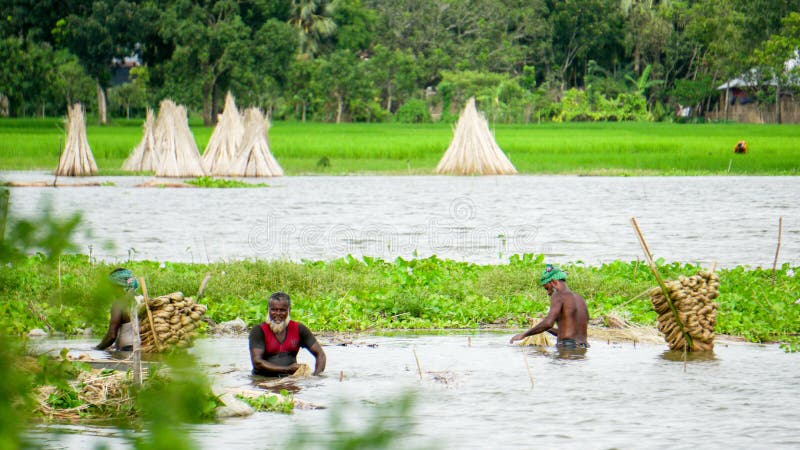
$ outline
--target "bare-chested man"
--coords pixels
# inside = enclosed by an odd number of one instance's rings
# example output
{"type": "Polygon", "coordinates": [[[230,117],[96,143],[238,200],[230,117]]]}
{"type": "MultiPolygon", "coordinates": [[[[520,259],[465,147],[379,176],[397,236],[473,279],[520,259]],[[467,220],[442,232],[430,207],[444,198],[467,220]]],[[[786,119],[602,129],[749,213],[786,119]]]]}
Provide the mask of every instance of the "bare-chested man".
{"type": "Polygon", "coordinates": [[[566,349],[575,348],[588,348],[587,335],[588,309],[583,297],[571,291],[565,284],[567,274],[556,267],[548,264],[540,279],[540,283],[551,297],[551,305],[547,316],[539,323],[525,332],[512,336],[510,343],[547,331],[558,338],[557,347],[566,349]],[[558,328],[553,328],[554,324],[558,324],[558,328]]]}

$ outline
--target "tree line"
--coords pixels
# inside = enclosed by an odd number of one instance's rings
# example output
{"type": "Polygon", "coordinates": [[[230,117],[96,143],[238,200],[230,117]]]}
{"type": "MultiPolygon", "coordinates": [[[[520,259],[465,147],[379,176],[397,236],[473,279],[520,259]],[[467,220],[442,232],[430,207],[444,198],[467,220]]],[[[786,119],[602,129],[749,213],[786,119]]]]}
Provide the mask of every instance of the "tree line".
{"type": "Polygon", "coordinates": [[[800,46],[800,0],[86,0],[0,0],[0,113],[11,116],[62,115],[68,103],[81,101],[105,123],[109,112],[118,116],[143,115],[144,108],[168,97],[201,114],[205,124],[212,124],[229,89],[240,103],[262,107],[277,119],[328,121],[423,121],[456,115],[468,97],[476,96],[480,108],[495,122],[522,123],[539,120],[659,120],[671,117],[677,105],[690,106],[700,115],[712,109],[720,98],[716,86],[745,72],[780,81],[761,90],[759,99],[767,103],[797,87],[792,81],[797,75],[783,65],[800,46]],[[125,84],[112,84],[113,69],[132,57],[137,63],[125,84]]]}

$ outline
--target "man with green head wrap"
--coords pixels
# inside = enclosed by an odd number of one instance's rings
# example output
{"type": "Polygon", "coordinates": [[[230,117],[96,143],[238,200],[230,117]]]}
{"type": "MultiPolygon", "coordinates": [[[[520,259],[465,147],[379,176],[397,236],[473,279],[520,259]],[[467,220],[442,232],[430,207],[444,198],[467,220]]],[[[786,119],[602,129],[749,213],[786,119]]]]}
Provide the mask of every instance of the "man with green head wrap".
{"type": "Polygon", "coordinates": [[[135,337],[133,326],[130,316],[130,301],[125,301],[126,299],[131,300],[130,296],[134,295],[139,286],[139,282],[130,270],[123,268],[118,268],[111,272],[109,279],[112,285],[119,287],[122,291],[112,305],[109,326],[106,334],[96,348],[100,350],[104,350],[114,344],[117,351],[131,351],[135,337]]]}
{"type": "Polygon", "coordinates": [[[543,320],[527,331],[516,335],[511,338],[511,343],[546,331],[558,337],[557,347],[562,348],[589,348],[587,340],[588,308],[583,297],[571,291],[566,285],[567,273],[548,263],[539,280],[540,284],[547,292],[550,297],[550,308],[548,314],[543,320]],[[558,328],[553,328],[553,324],[557,324],[558,328]]]}

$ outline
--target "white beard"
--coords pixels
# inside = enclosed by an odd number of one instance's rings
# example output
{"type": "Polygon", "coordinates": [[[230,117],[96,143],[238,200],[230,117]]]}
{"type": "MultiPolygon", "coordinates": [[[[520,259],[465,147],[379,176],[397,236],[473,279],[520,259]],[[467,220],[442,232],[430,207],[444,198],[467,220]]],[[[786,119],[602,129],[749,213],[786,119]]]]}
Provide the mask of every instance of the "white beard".
{"type": "Polygon", "coordinates": [[[269,318],[268,322],[269,326],[273,333],[277,335],[283,332],[287,327],[290,320],[289,314],[283,322],[276,322],[269,318]]]}

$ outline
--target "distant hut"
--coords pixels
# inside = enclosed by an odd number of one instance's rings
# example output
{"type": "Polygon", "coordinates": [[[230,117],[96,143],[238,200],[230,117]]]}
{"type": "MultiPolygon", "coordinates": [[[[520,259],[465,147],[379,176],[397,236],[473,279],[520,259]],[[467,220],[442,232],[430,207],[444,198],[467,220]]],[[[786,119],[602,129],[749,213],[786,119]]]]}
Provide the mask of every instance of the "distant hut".
{"type": "Polygon", "coordinates": [[[153,109],[147,108],[146,119],[143,125],[144,131],[143,137],[139,144],[134,148],[129,156],[123,163],[122,169],[128,171],[140,172],[147,171],[155,171],[158,164],[158,156],[155,144],[155,121],[153,109]]]}
{"type": "Polygon", "coordinates": [[[160,105],[158,117],[156,121],[155,142],[156,153],[158,154],[158,164],[155,171],[155,175],[161,177],[191,177],[204,176],[206,172],[203,161],[188,124],[186,109],[182,106],[176,104],[170,100],[163,100],[160,105]]]}
{"type": "Polygon", "coordinates": [[[243,138],[244,128],[241,116],[236,106],[232,95],[229,91],[226,97],[224,109],[203,153],[203,161],[210,175],[232,175],[230,167],[235,159],[243,138]]]}
{"type": "Polygon", "coordinates": [[[466,175],[470,174],[491,175],[516,174],[517,171],[497,144],[489,128],[487,121],[476,109],[474,96],[468,102],[457,123],[453,138],[448,148],[436,168],[436,172],[440,174],[466,175]]]}
{"type": "Polygon", "coordinates": [[[256,108],[248,108],[245,112],[245,129],[241,147],[235,160],[231,166],[230,174],[234,176],[251,177],[275,177],[284,175],[282,169],[270,151],[267,134],[269,123],[264,117],[260,109],[256,108]]]}
{"type": "Polygon", "coordinates": [[[98,174],[98,169],[87,139],[83,107],[80,103],[76,103],[72,107],[68,107],[67,130],[67,135],[65,147],[59,160],[58,166],[56,170],[56,175],[63,176],[89,176],[98,174]]]}

